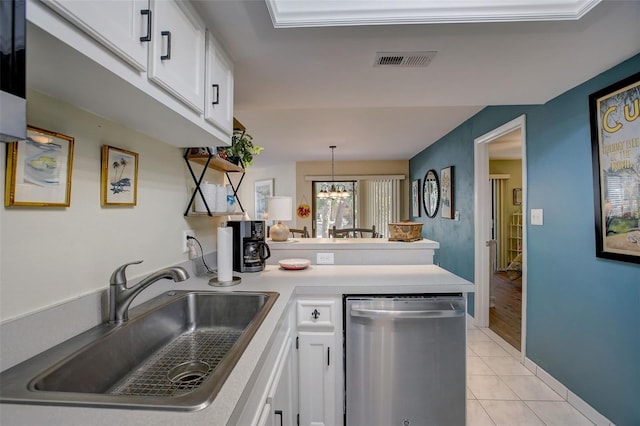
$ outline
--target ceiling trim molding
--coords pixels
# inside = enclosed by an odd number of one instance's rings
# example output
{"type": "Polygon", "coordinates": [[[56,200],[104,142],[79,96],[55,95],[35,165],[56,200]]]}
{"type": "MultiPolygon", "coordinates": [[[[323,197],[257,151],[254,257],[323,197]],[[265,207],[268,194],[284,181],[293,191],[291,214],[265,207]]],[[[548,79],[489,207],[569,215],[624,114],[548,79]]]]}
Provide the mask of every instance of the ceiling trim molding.
{"type": "Polygon", "coordinates": [[[603,0],[596,0],[455,0],[430,1],[408,0],[385,0],[371,1],[361,0],[339,1],[296,0],[265,0],[275,28],[400,24],[468,23],[573,20],[578,20],[603,0]]]}

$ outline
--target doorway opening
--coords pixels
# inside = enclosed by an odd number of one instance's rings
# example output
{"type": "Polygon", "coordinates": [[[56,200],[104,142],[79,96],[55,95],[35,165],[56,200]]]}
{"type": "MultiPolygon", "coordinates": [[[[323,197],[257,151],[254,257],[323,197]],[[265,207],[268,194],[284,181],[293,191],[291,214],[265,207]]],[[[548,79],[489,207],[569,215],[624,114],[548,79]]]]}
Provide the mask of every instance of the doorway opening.
{"type": "Polygon", "coordinates": [[[523,115],[474,140],[475,194],[475,267],[474,276],[476,285],[474,311],[474,324],[479,327],[489,327],[521,352],[522,360],[526,355],[526,246],[526,137],[525,116],[523,115]]]}
{"type": "Polygon", "coordinates": [[[522,241],[522,138],[521,129],[519,128],[494,140],[489,143],[489,176],[491,183],[491,213],[490,268],[490,293],[489,328],[518,350],[521,350],[522,308],[522,260],[524,248],[522,241]]]}

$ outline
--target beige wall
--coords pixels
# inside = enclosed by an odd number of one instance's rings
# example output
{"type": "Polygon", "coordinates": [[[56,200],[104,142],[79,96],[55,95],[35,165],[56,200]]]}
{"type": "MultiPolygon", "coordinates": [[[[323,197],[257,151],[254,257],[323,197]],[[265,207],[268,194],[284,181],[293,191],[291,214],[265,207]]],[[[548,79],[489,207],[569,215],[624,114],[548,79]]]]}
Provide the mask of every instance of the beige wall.
{"type": "MultiPolygon", "coordinates": [[[[219,219],[204,217],[187,218],[183,216],[193,184],[183,159],[181,150],[31,90],[28,94],[28,124],[74,137],[75,143],[72,177],[71,206],[66,208],[3,207],[0,216],[1,241],[0,246],[0,321],[14,318],[88,293],[107,288],[111,272],[121,264],[136,260],[144,260],[143,264],[131,267],[127,272],[131,279],[188,259],[181,246],[183,230],[193,229],[207,254],[215,248],[215,227],[219,219]],[[101,147],[103,143],[139,153],[138,203],[135,207],[100,207],[100,187],[101,147]]],[[[207,174],[207,180],[222,182],[222,175],[214,172],[207,174]]],[[[2,172],[5,170],[6,154],[3,146],[0,156],[2,172]]]]}
{"type": "Polygon", "coordinates": [[[513,189],[518,188],[522,188],[522,160],[490,160],[490,174],[509,174],[510,176],[506,183],[506,190],[504,202],[504,206],[506,207],[506,214],[510,216],[514,212],[522,210],[522,205],[513,205],[513,189]]]}
{"type": "MultiPolygon", "coordinates": [[[[363,175],[404,175],[405,179],[402,182],[402,187],[403,201],[402,205],[401,218],[405,219],[409,217],[409,199],[408,195],[410,186],[408,177],[409,175],[409,160],[390,160],[388,161],[343,161],[334,163],[334,173],[336,178],[363,175]]],[[[306,176],[331,176],[331,161],[324,161],[322,162],[296,162],[296,196],[294,202],[294,213],[297,206],[301,203],[304,198],[311,207],[313,202],[312,186],[312,182],[304,180],[306,176]]],[[[312,228],[312,217],[304,219],[296,217],[296,225],[300,228],[306,225],[310,233],[312,228]]]]}
{"type": "Polygon", "coordinates": [[[506,180],[504,196],[502,202],[504,219],[501,223],[497,224],[501,230],[501,238],[498,244],[498,268],[506,268],[517,254],[516,252],[510,250],[511,246],[516,243],[510,239],[513,233],[515,228],[511,226],[513,213],[522,211],[522,205],[514,205],[513,190],[516,188],[522,188],[522,164],[521,160],[490,160],[490,174],[507,174],[511,177],[506,180]]]}

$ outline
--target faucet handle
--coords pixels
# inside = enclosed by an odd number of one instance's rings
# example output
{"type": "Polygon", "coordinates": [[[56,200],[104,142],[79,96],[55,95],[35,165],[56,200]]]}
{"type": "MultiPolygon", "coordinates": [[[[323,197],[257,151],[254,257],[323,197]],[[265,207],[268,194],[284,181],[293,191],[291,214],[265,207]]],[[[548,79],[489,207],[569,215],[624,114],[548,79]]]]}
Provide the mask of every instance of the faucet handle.
{"type": "Polygon", "coordinates": [[[110,285],[126,285],[127,281],[125,271],[128,266],[135,264],[139,264],[143,262],[143,260],[139,260],[137,261],[129,262],[117,268],[112,274],[110,280],[110,285]]]}

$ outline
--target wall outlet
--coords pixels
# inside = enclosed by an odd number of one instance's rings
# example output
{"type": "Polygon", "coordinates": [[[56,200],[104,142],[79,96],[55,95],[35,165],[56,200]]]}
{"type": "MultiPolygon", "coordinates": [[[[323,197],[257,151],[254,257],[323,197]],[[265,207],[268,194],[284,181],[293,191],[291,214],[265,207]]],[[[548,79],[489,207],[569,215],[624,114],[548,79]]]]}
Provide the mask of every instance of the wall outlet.
{"type": "Polygon", "coordinates": [[[182,249],[183,253],[188,253],[189,250],[187,237],[194,237],[194,231],[192,230],[185,230],[184,232],[183,230],[182,245],[182,249]]]}
{"type": "Polygon", "coordinates": [[[455,211],[454,218],[455,221],[460,221],[460,211],[455,211]]]}
{"type": "Polygon", "coordinates": [[[324,264],[334,264],[334,253],[317,253],[317,259],[316,263],[319,265],[324,264]]]}

